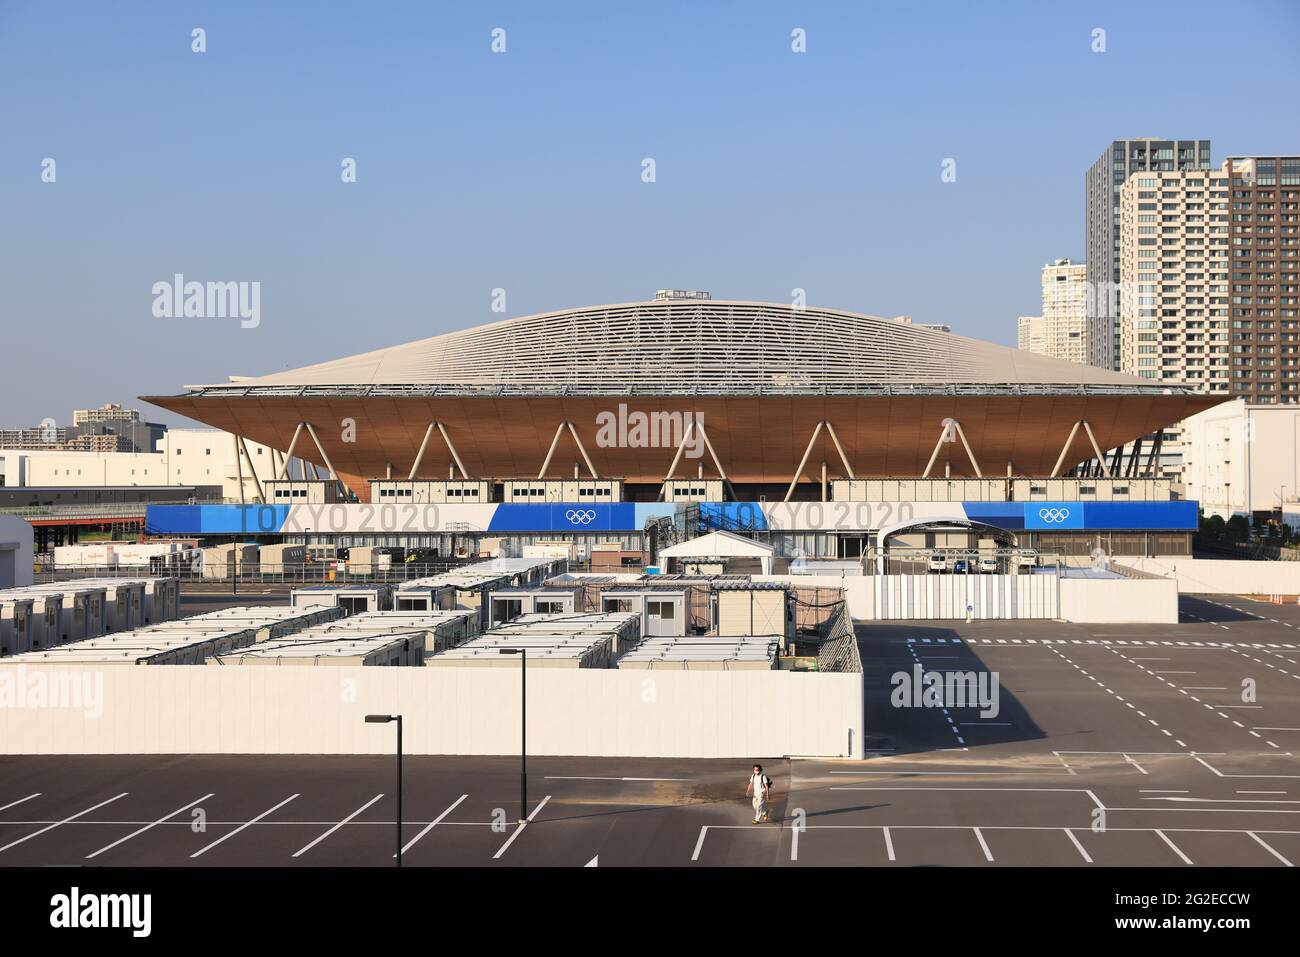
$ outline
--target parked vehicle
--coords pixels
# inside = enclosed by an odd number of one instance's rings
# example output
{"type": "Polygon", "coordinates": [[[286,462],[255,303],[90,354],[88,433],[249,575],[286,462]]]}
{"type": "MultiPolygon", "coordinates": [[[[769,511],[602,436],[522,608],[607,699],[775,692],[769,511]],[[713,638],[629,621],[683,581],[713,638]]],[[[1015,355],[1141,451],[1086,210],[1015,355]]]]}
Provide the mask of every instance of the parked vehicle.
{"type": "Polygon", "coordinates": [[[999,570],[999,564],[997,558],[991,555],[985,555],[980,557],[978,564],[978,572],[988,574],[996,574],[999,570]]]}
{"type": "Polygon", "coordinates": [[[929,572],[943,572],[947,570],[947,559],[942,553],[937,551],[930,554],[928,565],[929,572]]]}
{"type": "Polygon", "coordinates": [[[965,559],[958,559],[953,566],[953,572],[959,574],[969,573],[971,570],[970,563],[965,559]]]}
{"type": "Polygon", "coordinates": [[[1018,549],[1015,553],[1014,561],[1018,572],[1023,571],[1031,572],[1039,563],[1039,556],[1035,549],[1018,549]]]}

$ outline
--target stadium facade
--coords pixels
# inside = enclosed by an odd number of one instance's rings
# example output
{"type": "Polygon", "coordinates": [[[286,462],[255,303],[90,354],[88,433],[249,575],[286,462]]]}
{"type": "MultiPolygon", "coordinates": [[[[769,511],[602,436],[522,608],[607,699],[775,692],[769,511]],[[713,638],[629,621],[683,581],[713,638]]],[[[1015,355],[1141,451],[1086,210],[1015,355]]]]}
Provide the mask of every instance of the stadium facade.
{"type": "Polygon", "coordinates": [[[250,504],[150,509],[150,531],[189,534],[280,534],[346,541],[445,543],[447,536],[620,537],[632,548],[644,547],[647,527],[666,522],[810,539],[809,554],[853,556],[883,528],[929,519],[985,523],[1021,536],[1034,532],[1085,547],[1091,533],[1164,534],[1162,550],[1182,551],[1196,523],[1196,508],[1148,473],[1159,452],[1140,439],[1222,400],[1185,387],[1135,378],[879,317],[829,309],[664,294],[652,301],[596,306],[521,317],[288,371],[187,388],[180,395],[144,397],[151,403],[311,462],[329,478],[285,474],[250,504]]]}

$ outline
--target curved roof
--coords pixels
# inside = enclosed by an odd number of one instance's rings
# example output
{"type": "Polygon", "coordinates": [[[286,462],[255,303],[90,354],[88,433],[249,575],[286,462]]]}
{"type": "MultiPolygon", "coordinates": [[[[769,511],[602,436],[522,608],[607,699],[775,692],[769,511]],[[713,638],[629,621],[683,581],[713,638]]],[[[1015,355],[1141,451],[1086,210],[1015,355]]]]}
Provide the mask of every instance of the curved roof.
{"type": "Polygon", "coordinates": [[[1187,390],[888,319],[838,310],[744,301],[657,300],[573,309],[519,317],[266,376],[234,379],[226,384],[192,388],[205,395],[897,395],[961,392],[992,392],[1168,394],[1187,390]]]}

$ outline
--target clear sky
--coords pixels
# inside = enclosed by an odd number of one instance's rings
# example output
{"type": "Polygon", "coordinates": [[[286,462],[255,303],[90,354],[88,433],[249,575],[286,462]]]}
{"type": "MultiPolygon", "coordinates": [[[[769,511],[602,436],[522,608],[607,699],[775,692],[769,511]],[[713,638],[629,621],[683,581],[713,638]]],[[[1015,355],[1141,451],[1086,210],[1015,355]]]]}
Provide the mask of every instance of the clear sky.
{"type": "Polygon", "coordinates": [[[1215,164],[1228,154],[1299,153],[1300,2],[1280,2],[582,3],[0,2],[0,425],[70,420],[70,409],[302,365],[503,318],[492,310],[492,290],[506,290],[506,316],[649,297],[660,287],[709,289],[719,298],[789,301],[793,288],[806,289],[808,304],[949,323],[959,333],[1014,345],[1016,315],[1039,311],[1039,268],[1052,258],[1084,256],[1084,172],[1114,137],[1212,138],[1215,164]],[[261,282],[260,325],[244,329],[236,319],[156,319],[152,286],[178,272],[193,280],[261,282]],[[341,161],[356,159],[357,183],[341,182],[341,161]],[[207,53],[191,52],[193,28],[205,29],[207,53]],[[805,29],[807,53],[791,52],[793,29],[805,29]],[[506,53],[492,53],[492,30],[505,29],[506,53]],[[955,159],[956,182],[942,182],[942,161],[955,159]],[[655,160],[656,182],[642,182],[643,159],[655,160]],[[41,181],[44,159],[55,159],[55,183],[41,181]],[[1093,53],[1093,29],[1105,29],[1105,53],[1093,53]]]}

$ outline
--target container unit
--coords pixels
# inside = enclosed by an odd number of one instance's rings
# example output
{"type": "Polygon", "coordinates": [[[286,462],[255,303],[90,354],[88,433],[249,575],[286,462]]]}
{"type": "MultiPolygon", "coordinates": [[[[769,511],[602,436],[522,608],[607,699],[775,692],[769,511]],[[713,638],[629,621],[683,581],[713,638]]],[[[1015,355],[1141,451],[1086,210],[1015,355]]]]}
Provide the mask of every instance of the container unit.
{"type": "Polygon", "coordinates": [[[291,605],[296,608],[304,608],[315,605],[341,606],[347,614],[369,611],[392,610],[394,590],[390,584],[346,584],[342,585],[315,585],[296,588],[291,591],[291,605]]]}
{"type": "Polygon", "coordinates": [[[325,564],[335,562],[338,556],[338,546],[332,544],[311,543],[304,545],[305,561],[310,564],[325,564]]]}
{"type": "Polygon", "coordinates": [[[112,567],[118,564],[117,552],[120,547],[135,544],[130,542],[97,542],[83,544],[56,546],[53,551],[55,565],[60,568],[105,567],[112,567]]]}
{"type": "Polygon", "coordinates": [[[430,657],[425,665],[437,667],[520,667],[519,656],[502,654],[500,649],[525,649],[527,667],[611,668],[621,649],[632,647],[639,638],[639,619],[634,615],[588,613],[569,616],[529,615],[493,629],[457,647],[430,657]]]}
{"type": "Polygon", "coordinates": [[[653,637],[645,639],[618,660],[617,667],[621,669],[718,670],[773,670],[776,666],[781,639],[779,635],[722,638],[718,637],[653,637]]]}
{"type": "Polygon", "coordinates": [[[453,479],[445,480],[405,480],[379,479],[370,481],[370,500],[372,504],[404,504],[487,503],[491,501],[491,483],[484,480],[453,479]]]}
{"type": "Polygon", "coordinates": [[[239,649],[207,659],[207,664],[215,666],[293,666],[329,665],[342,666],[421,666],[424,662],[424,636],[423,632],[364,634],[340,631],[322,635],[299,635],[276,639],[248,648],[239,649]]]}
{"type": "Polygon", "coordinates": [[[105,590],[104,606],[105,610],[105,634],[127,630],[143,625],[144,583],[140,580],[109,580],[93,582],[97,586],[102,584],[105,590]]]}
{"type": "Polygon", "coordinates": [[[258,546],[253,543],[227,543],[202,550],[202,577],[207,578],[229,578],[239,574],[256,574],[258,570],[258,546]]]}
{"type": "Polygon", "coordinates": [[[493,625],[513,620],[525,614],[571,614],[585,610],[583,603],[583,590],[580,586],[566,587],[530,587],[505,588],[492,591],[490,596],[491,620],[493,625]]]}
{"type": "Polygon", "coordinates": [[[399,547],[379,546],[354,546],[349,549],[346,564],[347,574],[354,576],[363,576],[385,573],[395,565],[402,562],[405,550],[399,547]]]}
{"type": "Polygon", "coordinates": [[[32,586],[30,591],[61,595],[60,618],[58,627],[59,643],[63,643],[97,637],[105,633],[105,588],[83,581],[61,583],[50,583],[32,586]]]}
{"type": "Polygon", "coordinates": [[[10,592],[0,594],[0,656],[9,656],[28,651],[32,646],[33,620],[33,598],[10,592]]]}
{"type": "Polygon", "coordinates": [[[143,603],[143,624],[148,625],[174,619],[180,617],[180,583],[177,577],[153,577],[143,579],[144,590],[143,603]]]}
{"type": "Polygon", "coordinates": [[[151,628],[143,631],[133,631],[74,642],[47,649],[30,651],[4,660],[3,664],[41,663],[46,664],[143,664],[166,665],[201,664],[208,657],[252,644],[256,633],[251,629],[217,629],[211,630],[151,628]]]}
{"type": "Polygon", "coordinates": [[[591,504],[619,502],[623,500],[623,481],[619,479],[510,479],[502,481],[502,503],[558,503],[591,504]]]}
{"type": "Polygon", "coordinates": [[[394,596],[394,611],[418,611],[429,612],[439,610],[450,610],[456,607],[456,587],[443,581],[439,576],[410,580],[401,584],[394,596]]]}
{"type": "Polygon", "coordinates": [[[264,574],[279,575],[294,575],[300,573],[306,561],[306,546],[299,544],[281,544],[261,545],[259,552],[260,572],[264,574]]]}
{"type": "Polygon", "coordinates": [[[305,480],[271,479],[262,482],[267,504],[276,505],[319,504],[332,504],[345,502],[338,483],[332,480],[305,480]]]}
{"type": "Polygon", "coordinates": [[[617,586],[603,591],[601,596],[602,610],[608,613],[629,613],[637,615],[641,621],[641,634],[648,636],[678,636],[687,634],[687,608],[690,592],[688,587],[672,588],[648,588],[633,586],[617,586]]]}
{"type": "Polygon", "coordinates": [[[724,482],[720,479],[697,479],[670,479],[664,483],[664,502],[724,502],[724,482]]]}
{"type": "Polygon", "coordinates": [[[158,628],[193,628],[199,630],[218,628],[252,628],[255,632],[255,642],[262,642],[340,620],[346,615],[344,609],[338,605],[311,605],[303,608],[288,606],[241,606],[226,608],[165,623],[158,628]]]}
{"type": "Polygon", "coordinates": [[[317,637],[337,635],[342,633],[371,635],[420,632],[424,635],[424,656],[428,656],[459,645],[480,633],[478,616],[474,611],[390,612],[361,613],[327,625],[314,628],[303,634],[317,637]]]}
{"type": "Polygon", "coordinates": [[[713,586],[716,605],[715,630],[719,636],[735,637],[759,635],[778,635],[791,640],[794,634],[794,613],[792,597],[784,584],[774,583],[721,581],[713,586]]]}

